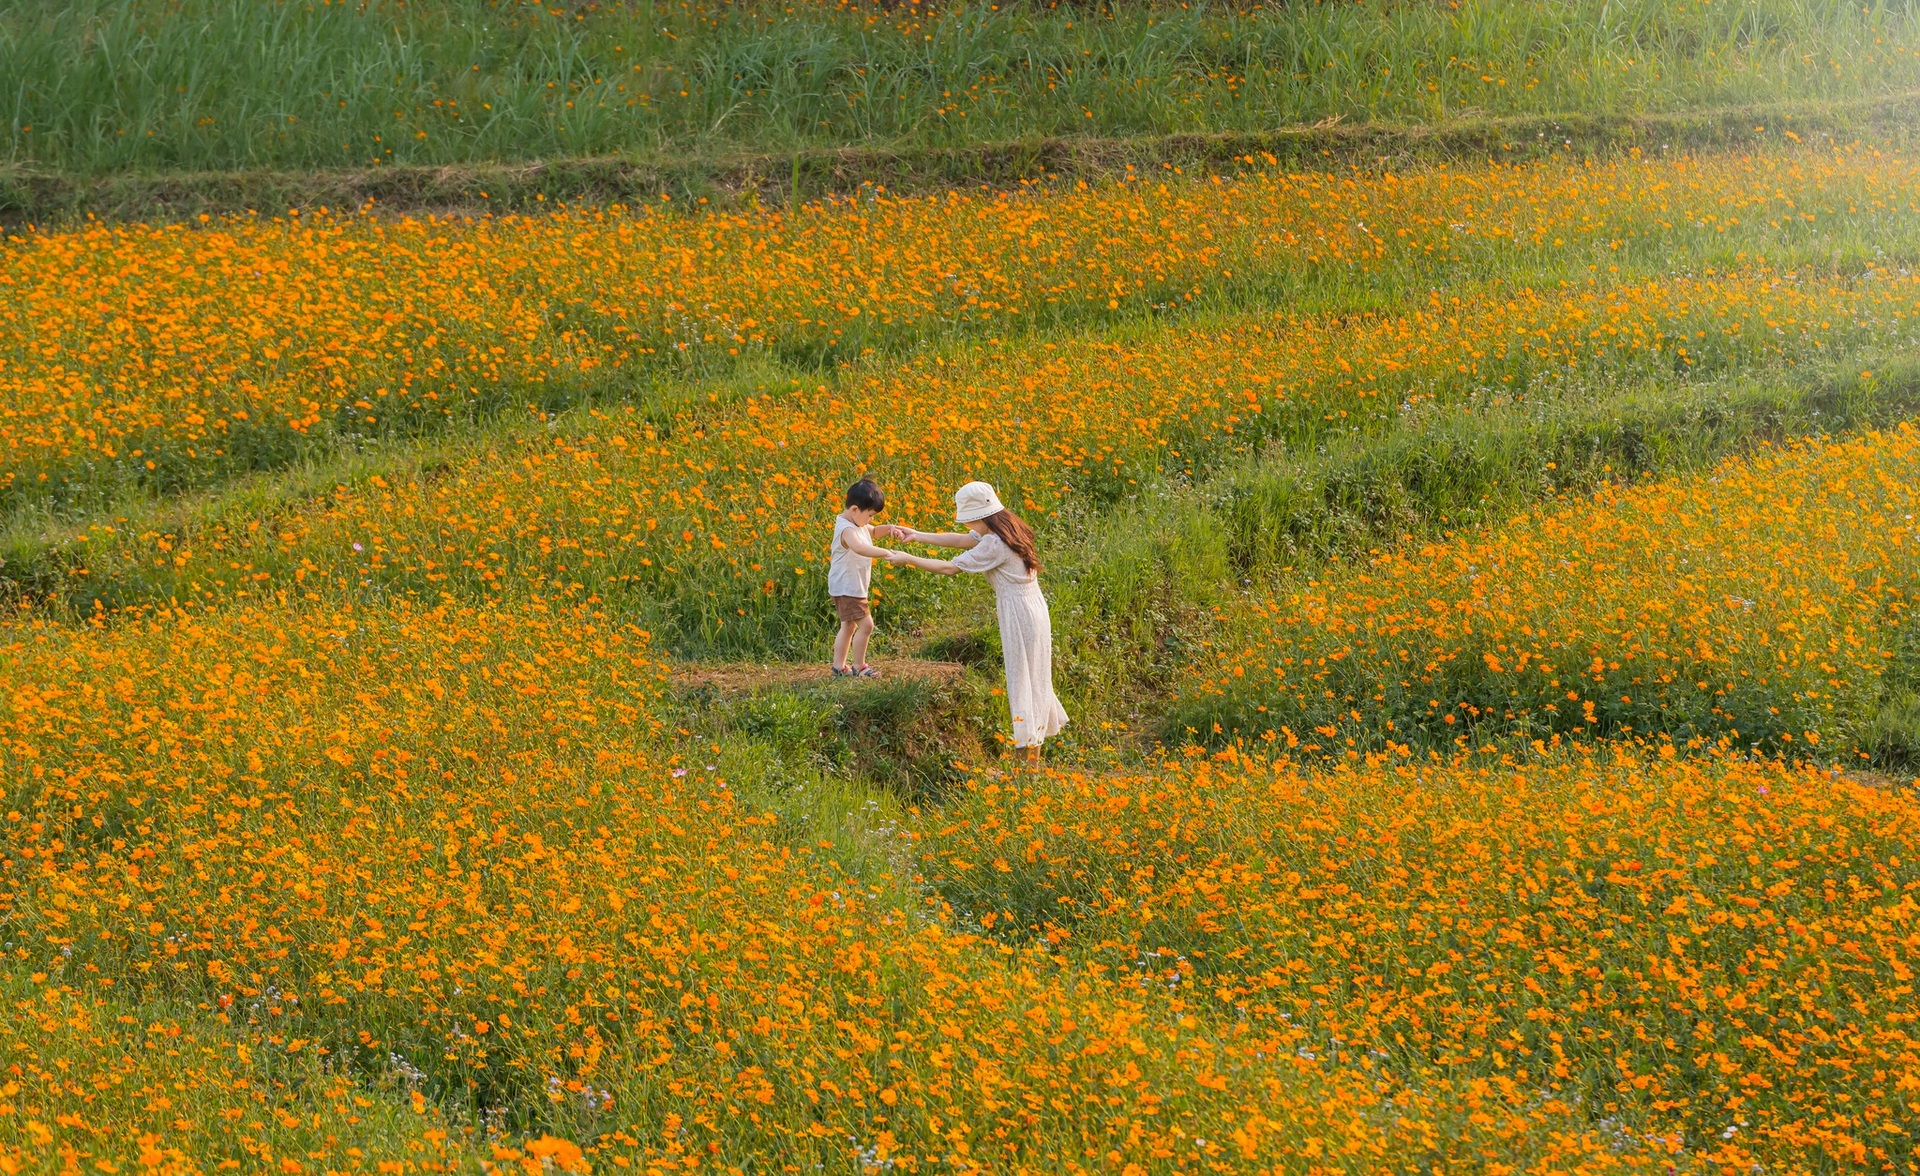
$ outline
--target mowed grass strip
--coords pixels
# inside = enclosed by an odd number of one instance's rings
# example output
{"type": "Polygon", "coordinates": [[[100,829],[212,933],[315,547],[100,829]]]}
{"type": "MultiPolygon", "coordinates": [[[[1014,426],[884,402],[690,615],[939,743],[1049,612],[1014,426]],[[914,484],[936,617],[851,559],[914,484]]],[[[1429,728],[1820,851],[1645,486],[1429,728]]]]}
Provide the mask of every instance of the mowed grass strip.
{"type": "Polygon", "coordinates": [[[1830,100],[1780,100],[1647,113],[1484,115],[1477,111],[1433,123],[1327,121],[1262,129],[1100,137],[1074,134],[947,147],[815,147],[790,152],[676,156],[650,162],[619,156],[457,164],[390,164],[304,170],[124,171],[92,176],[51,172],[28,163],[0,164],[0,228],[59,228],[90,219],[124,223],[194,223],[202,216],[355,209],[380,217],[535,214],[561,207],[637,207],[666,202],[712,211],[825,205],[882,191],[896,196],[1111,181],[1133,172],[1228,175],[1270,164],[1295,172],[1347,166],[1403,172],[1420,166],[1606,159],[1620,154],[1757,150],[1788,145],[1907,144],[1920,90],[1898,90],[1830,100]]]}

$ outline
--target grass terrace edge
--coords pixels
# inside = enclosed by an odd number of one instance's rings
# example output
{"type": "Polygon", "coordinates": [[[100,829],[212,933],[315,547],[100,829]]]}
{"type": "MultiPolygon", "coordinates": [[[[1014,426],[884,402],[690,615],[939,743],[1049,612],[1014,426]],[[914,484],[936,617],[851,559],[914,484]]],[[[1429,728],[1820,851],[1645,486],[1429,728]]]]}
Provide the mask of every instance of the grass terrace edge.
{"type": "Polygon", "coordinates": [[[356,169],[157,172],[82,177],[25,165],[0,165],[0,228],[14,231],[87,219],[185,221],[200,215],[364,208],[384,214],[476,214],[538,210],[556,204],[706,203],[727,206],[800,203],[850,195],[875,185],[898,193],[1015,186],[1068,179],[1092,180],[1143,168],[1230,170],[1248,161],[1317,170],[1333,166],[1390,169],[1460,160],[1525,160],[1561,153],[1600,155],[1626,150],[1725,149],[1783,140],[1871,138],[1888,146],[1905,140],[1920,121],[1920,90],[1841,101],[1767,103],[1638,115],[1574,113],[1410,124],[1326,122],[1257,132],[1186,133],[1119,138],[1056,137],[949,148],[896,149],[857,147],[651,160],[614,156],[466,165],[399,165],[356,169]]]}

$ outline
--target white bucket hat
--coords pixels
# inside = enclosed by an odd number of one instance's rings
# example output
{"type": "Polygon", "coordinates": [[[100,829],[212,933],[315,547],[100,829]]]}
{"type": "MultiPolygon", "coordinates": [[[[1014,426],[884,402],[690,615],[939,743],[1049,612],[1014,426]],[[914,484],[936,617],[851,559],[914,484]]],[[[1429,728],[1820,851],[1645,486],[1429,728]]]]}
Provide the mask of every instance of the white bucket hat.
{"type": "Polygon", "coordinates": [[[955,521],[963,524],[981,520],[1005,510],[993,486],[983,481],[973,481],[962,486],[955,492],[955,521]]]}

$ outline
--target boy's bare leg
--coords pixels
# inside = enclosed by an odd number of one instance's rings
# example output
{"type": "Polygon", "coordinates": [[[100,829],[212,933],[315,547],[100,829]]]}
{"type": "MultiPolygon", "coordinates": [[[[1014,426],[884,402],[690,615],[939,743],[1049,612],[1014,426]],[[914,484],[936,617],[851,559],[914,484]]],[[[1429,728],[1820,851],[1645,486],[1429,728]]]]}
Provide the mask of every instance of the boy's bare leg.
{"type": "Polygon", "coordinates": [[[847,659],[846,664],[856,667],[865,666],[869,639],[875,628],[874,621],[869,617],[858,622],[852,634],[850,643],[846,653],[847,659]]]}
{"type": "MultiPolygon", "coordinates": [[[[834,642],[832,668],[836,670],[843,670],[848,668],[849,645],[857,626],[854,622],[842,622],[834,642]]],[[[864,638],[861,645],[864,647],[864,638]]]]}

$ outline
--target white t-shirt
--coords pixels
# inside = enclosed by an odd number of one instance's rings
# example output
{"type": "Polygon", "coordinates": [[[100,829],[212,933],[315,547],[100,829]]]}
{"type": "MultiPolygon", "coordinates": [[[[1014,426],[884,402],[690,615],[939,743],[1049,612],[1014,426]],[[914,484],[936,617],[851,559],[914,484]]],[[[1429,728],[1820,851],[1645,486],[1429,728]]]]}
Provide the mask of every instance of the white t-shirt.
{"type": "Polygon", "coordinates": [[[830,596],[868,597],[873,558],[855,553],[844,546],[843,539],[850,533],[871,546],[871,526],[859,526],[842,516],[836,516],[834,534],[830,546],[830,561],[828,573],[828,591],[830,596]]]}

